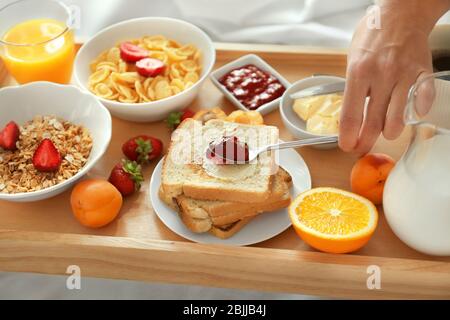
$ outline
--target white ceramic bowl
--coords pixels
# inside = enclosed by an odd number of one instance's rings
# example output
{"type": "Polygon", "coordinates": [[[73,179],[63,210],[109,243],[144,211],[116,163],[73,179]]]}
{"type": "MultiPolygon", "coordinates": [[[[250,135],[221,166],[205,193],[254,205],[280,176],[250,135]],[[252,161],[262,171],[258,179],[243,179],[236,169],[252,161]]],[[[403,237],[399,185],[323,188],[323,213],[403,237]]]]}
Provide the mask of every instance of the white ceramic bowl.
{"type": "MultiPolygon", "coordinates": [[[[281,99],[280,106],[280,112],[283,122],[292,135],[299,139],[329,136],[330,135],[321,135],[309,133],[306,129],[306,122],[301,119],[294,111],[293,108],[294,100],[290,97],[292,94],[304,89],[315,86],[325,84],[341,81],[346,79],[336,76],[314,76],[297,81],[288,88],[281,99]]],[[[331,145],[315,146],[315,148],[322,149],[327,149],[337,147],[337,144],[329,144],[331,145]]]]}
{"type": "Polygon", "coordinates": [[[10,87],[0,90],[0,127],[2,128],[11,120],[21,125],[39,115],[52,115],[85,127],[89,129],[93,142],[93,148],[86,164],[75,176],[57,185],[38,191],[26,193],[12,194],[0,193],[0,200],[19,202],[28,202],[46,199],[58,195],[69,188],[89,171],[104,154],[111,139],[112,123],[110,113],[97,99],[83,92],[75,86],[66,86],[45,82],[36,82],[24,86],[10,87]]]}
{"type": "MultiPolygon", "coordinates": [[[[210,77],[212,81],[219,90],[226,96],[228,100],[241,110],[248,111],[248,109],[225,88],[219,81],[226,74],[234,69],[245,66],[245,65],[252,64],[276,77],[285,87],[286,89],[290,86],[290,82],[288,81],[272,67],[265,61],[258,56],[254,54],[250,54],[241,57],[231,62],[216,70],[212,73],[210,77]]],[[[278,108],[281,98],[281,97],[272,101],[261,106],[257,111],[264,115],[268,114],[278,108]]]]}
{"type": "Polygon", "coordinates": [[[202,53],[202,74],[200,80],[192,87],[174,96],[154,102],[134,104],[117,102],[99,98],[102,103],[110,110],[113,115],[119,118],[131,121],[140,122],[151,122],[163,120],[172,112],[182,110],[192,102],[197,96],[202,85],[207,78],[215,63],[215,50],[211,39],[199,28],[191,24],[184,21],[169,18],[157,17],[150,17],[124,21],[109,27],[100,32],[83,45],[77,55],[75,63],[74,78],[78,86],[88,91],[87,87],[88,79],[91,73],[90,68],[90,63],[100,54],[104,51],[115,46],[117,42],[124,41],[149,35],[157,35],[161,34],[182,44],[194,44],[202,53]]]}

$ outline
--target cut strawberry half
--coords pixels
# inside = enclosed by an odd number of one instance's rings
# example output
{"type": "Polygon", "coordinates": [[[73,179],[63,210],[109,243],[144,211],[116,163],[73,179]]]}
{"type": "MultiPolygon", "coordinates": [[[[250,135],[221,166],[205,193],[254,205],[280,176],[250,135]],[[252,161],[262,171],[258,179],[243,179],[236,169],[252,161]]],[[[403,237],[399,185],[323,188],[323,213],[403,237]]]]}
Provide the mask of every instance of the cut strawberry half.
{"type": "Polygon", "coordinates": [[[127,62],[131,62],[133,63],[146,58],[149,56],[149,52],[146,50],[138,46],[128,42],[127,42],[120,44],[120,48],[121,58],[127,62]]]}
{"type": "Polygon", "coordinates": [[[36,150],[33,156],[32,161],[33,165],[38,171],[45,172],[53,172],[58,171],[62,161],[62,158],[59,152],[53,143],[50,139],[44,139],[39,145],[36,150]]]}
{"type": "Polygon", "coordinates": [[[0,148],[2,148],[5,150],[10,150],[12,151],[17,149],[16,145],[18,140],[19,140],[20,132],[19,127],[15,122],[11,121],[5,127],[5,128],[0,131],[0,148]]]}
{"type": "Polygon", "coordinates": [[[136,63],[136,67],[139,74],[145,77],[154,77],[164,72],[165,67],[164,63],[160,60],[151,58],[146,58],[141,60],[136,63]]]}

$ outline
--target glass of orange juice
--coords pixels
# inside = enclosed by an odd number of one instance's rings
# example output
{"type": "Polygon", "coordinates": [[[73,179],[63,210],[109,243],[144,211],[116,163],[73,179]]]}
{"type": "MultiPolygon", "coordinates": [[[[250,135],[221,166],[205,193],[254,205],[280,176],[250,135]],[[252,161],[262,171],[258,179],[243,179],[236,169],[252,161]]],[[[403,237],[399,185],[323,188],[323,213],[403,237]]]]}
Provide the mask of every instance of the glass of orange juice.
{"type": "Polygon", "coordinates": [[[15,79],[20,84],[36,81],[49,81],[64,84],[70,83],[75,55],[75,47],[71,11],[66,5],[60,2],[51,0],[20,0],[0,9],[0,55],[8,71],[15,79]]]}

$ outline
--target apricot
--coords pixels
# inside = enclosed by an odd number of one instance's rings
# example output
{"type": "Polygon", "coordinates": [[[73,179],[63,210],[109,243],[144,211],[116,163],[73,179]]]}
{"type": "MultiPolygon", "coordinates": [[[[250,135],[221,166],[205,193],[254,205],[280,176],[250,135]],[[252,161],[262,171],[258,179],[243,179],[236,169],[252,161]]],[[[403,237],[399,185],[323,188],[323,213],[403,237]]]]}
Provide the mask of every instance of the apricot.
{"type": "Polygon", "coordinates": [[[353,167],[351,174],[351,187],[352,191],[370,200],[376,205],[382,205],[383,194],[385,183],[391,171],[395,165],[395,160],[389,156],[384,154],[377,153],[375,154],[368,154],[358,160],[353,167]]]}
{"type": "Polygon", "coordinates": [[[233,112],[225,119],[228,121],[242,124],[255,125],[262,125],[264,124],[264,120],[261,114],[257,111],[246,111],[238,110],[233,112]]]}
{"type": "Polygon", "coordinates": [[[83,181],[77,184],[72,191],[70,200],[72,211],[76,219],[84,226],[91,228],[99,228],[105,226],[113,221],[117,216],[121,209],[123,200],[120,192],[110,183],[104,180],[91,179],[83,181]]]}

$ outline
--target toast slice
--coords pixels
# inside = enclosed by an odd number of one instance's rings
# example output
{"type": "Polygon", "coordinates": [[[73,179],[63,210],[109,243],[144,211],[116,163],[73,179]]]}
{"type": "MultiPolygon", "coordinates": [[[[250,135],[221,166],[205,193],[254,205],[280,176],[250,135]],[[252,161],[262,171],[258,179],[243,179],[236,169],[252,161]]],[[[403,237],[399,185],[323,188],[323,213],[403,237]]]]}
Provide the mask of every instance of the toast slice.
{"type": "Polygon", "coordinates": [[[215,229],[222,229],[241,221],[247,221],[247,218],[252,218],[264,212],[270,212],[285,208],[290,204],[291,199],[289,189],[292,183],[292,178],[286,171],[280,168],[277,174],[275,175],[270,197],[265,201],[257,204],[253,203],[244,204],[242,203],[221,201],[197,200],[181,195],[174,199],[168,197],[161,187],[159,196],[166,204],[179,213],[180,217],[185,225],[192,231],[198,233],[210,232],[215,235],[219,234],[224,235],[215,229]]]}
{"type": "Polygon", "coordinates": [[[273,179],[271,194],[268,199],[260,203],[248,203],[246,204],[234,202],[220,201],[196,200],[183,195],[176,198],[176,203],[182,212],[195,219],[210,219],[213,225],[223,225],[232,223],[245,217],[255,216],[263,212],[272,212],[288,206],[291,200],[289,190],[292,180],[290,175],[284,170],[280,169],[273,179]]]}
{"type": "Polygon", "coordinates": [[[238,232],[253,219],[256,215],[244,217],[235,221],[220,225],[214,225],[210,219],[197,219],[193,218],[185,213],[184,211],[180,211],[179,213],[182,220],[188,229],[196,233],[206,233],[208,232],[215,236],[220,238],[225,239],[229,238],[234,235],[238,232]]]}
{"type": "Polygon", "coordinates": [[[228,225],[217,227],[213,226],[209,231],[209,233],[219,238],[223,239],[227,239],[231,237],[237,233],[250,222],[252,221],[254,217],[248,217],[228,225]]]}
{"type": "Polygon", "coordinates": [[[251,217],[255,217],[261,214],[275,212],[281,209],[284,209],[290,205],[291,201],[290,193],[288,192],[280,199],[271,203],[268,203],[263,206],[255,206],[250,210],[248,208],[246,212],[232,211],[230,214],[221,216],[212,216],[211,219],[213,226],[220,226],[229,224],[239,219],[243,219],[251,217]]]}
{"type": "Polygon", "coordinates": [[[162,173],[162,188],[169,198],[176,198],[181,195],[200,200],[216,200],[246,203],[260,203],[268,199],[270,195],[273,172],[276,168],[273,153],[263,154],[256,163],[241,165],[212,165],[205,161],[205,154],[209,143],[225,136],[237,136],[239,140],[248,144],[250,148],[256,148],[265,145],[274,143],[278,141],[278,128],[269,126],[255,126],[232,123],[221,120],[210,120],[204,125],[199,121],[191,119],[186,119],[173,134],[168,153],[164,161],[162,173]]]}
{"type": "Polygon", "coordinates": [[[238,232],[254,218],[254,216],[250,216],[239,219],[235,219],[233,222],[219,225],[213,225],[212,220],[210,219],[198,219],[189,214],[187,214],[183,211],[172,201],[168,199],[162,194],[161,189],[159,195],[162,200],[172,208],[179,213],[179,215],[182,221],[188,229],[196,233],[204,233],[208,232],[213,235],[222,239],[226,239],[231,237],[238,232]]]}
{"type": "MultiPolygon", "coordinates": [[[[206,211],[198,207],[192,206],[188,208],[185,202],[183,206],[178,206],[174,201],[168,201],[167,197],[163,196],[160,189],[160,198],[168,205],[178,213],[182,221],[186,226],[187,228],[196,233],[203,233],[210,232],[215,235],[214,229],[232,229],[228,226],[233,226],[238,222],[243,221],[247,221],[247,219],[255,217],[262,213],[267,213],[279,210],[287,207],[291,201],[290,193],[285,194],[282,198],[274,202],[268,203],[264,206],[263,205],[251,207],[247,207],[246,212],[235,212],[231,211],[228,215],[217,216],[215,217],[205,216],[206,211]]],[[[236,206],[244,204],[232,203],[236,206]]],[[[236,231],[232,233],[234,234],[238,231],[235,229],[236,231]]]]}

